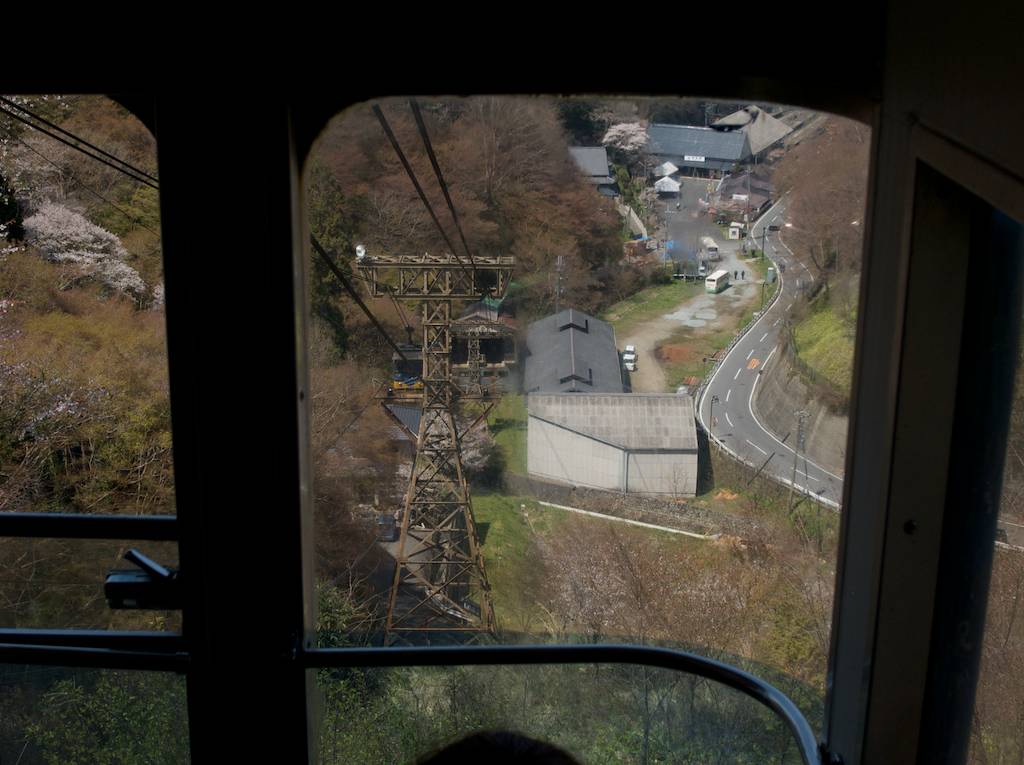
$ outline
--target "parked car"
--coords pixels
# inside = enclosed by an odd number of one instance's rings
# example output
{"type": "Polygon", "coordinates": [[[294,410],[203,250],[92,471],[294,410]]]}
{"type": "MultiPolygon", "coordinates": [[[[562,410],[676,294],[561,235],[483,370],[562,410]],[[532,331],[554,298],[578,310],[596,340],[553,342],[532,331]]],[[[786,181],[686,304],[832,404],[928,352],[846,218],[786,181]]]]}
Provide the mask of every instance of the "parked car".
{"type": "Polygon", "coordinates": [[[636,355],[636,349],[634,345],[626,345],[624,353],[627,355],[636,355]]]}
{"type": "MultiPolygon", "coordinates": [[[[634,372],[637,368],[637,357],[634,349],[633,353],[628,351],[623,354],[623,362],[627,371],[634,372]]],[[[628,349],[633,346],[627,346],[628,349]]]]}
{"type": "Polygon", "coordinates": [[[772,224],[768,226],[768,231],[771,232],[776,232],[780,230],[780,226],[773,224],[772,224]]]}

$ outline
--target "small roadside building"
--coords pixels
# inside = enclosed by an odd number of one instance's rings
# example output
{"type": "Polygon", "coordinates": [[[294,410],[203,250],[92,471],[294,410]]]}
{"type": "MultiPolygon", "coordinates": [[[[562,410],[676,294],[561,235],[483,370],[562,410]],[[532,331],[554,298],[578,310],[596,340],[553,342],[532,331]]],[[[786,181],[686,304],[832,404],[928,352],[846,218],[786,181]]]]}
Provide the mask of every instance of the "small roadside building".
{"type": "Polygon", "coordinates": [[[559,484],[626,493],[667,497],[695,497],[698,471],[698,446],[692,397],[684,394],[590,393],[544,394],[534,393],[528,396],[527,470],[530,476],[559,484]]]}
{"type": "Polygon", "coordinates": [[[654,185],[656,192],[660,195],[678,195],[680,190],[681,183],[667,176],[666,177],[660,178],[654,185]]]}

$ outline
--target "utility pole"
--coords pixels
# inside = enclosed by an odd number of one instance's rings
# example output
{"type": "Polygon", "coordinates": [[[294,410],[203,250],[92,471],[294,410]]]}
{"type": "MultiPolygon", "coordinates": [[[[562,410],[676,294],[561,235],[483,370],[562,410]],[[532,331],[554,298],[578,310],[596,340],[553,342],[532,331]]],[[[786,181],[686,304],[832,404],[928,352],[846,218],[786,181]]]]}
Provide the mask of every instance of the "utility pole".
{"type": "MultiPolygon", "coordinates": [[[[797,429],[797,443],[794,452],[794,457],[789,496],[787,504],[787,515],[791,514],[793,510],[793,496],[795,485],[795,481],[799,452],[803,450],[804,442],[804,424],[805,420],[809,415],[808,411],[801,410],[794,413],[798,420],[797,429]]],[[[806,477],[806,458],[805,460],[805,479],[806,477]]]]}
{"type": "Polygon", "coordinates": [[[556,314],[560,312],[560,300],[562,292],[562,277],[564,261],[564,256],[558,255],[556,259],[556,283],[555,306],[555,312],[556,314]]]}
{"type": "Polygon", "coordinates": [[[712,432],[715,425],[714,415],[713,413],[714,405],[720,401],[719,397],[713,394],[710,400],[709,425],[709,433],[712,437],[711,440],[714,441],[713,434],[712,432]]]}

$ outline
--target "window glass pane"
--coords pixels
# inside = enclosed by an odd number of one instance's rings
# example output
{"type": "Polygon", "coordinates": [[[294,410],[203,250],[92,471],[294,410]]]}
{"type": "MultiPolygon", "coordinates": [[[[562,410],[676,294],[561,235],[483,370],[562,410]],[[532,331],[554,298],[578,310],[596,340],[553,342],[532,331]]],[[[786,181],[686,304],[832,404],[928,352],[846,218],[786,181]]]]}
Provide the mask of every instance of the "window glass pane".
{"type": "Polygon", "coordinates": [[[17,665],[0,665],[0,761],[26,765],[36,763],[181,763],[190,761],[184,678],[174,674],[17,665]]]}
{"type": "Polygon", "coordinates": [[[174,512],[168,381],[164,324],[162,258],[155,140],[139,120],[112,100],[97,96],[11,96],[0,102],[0,511],[153,514],[174,512]],[[67,146],[73,143],[91,156],[67,146]]]}
{"type": "MultiPolygon", "coordinates": [[[[418,668],[320,671],[319,685],[326,702],[320,733],[320,762],[326,764],[413,762],[471,734],[483,731],[509,731],[557,746],[581,762],[668,762],[691,763],[724,762],[800,762],[796,743],[781,719],[748,697],[723,686],[686,674],[644,667],[620,665],[557,665],[551,666],[418,668]]],[[[785,689],[795,696],[808,690],[795,687],[785,689]]],[[[463,761],[487,761],[478,755],[463,761]]]]}
{"type": "Polygon", "coordinates": [[[136,549],[159,564],[178,569],[178,545],[172,542],[54,539],[7,539],[0,539],[0,628],[57,628],[179,631],[181,624],[181,611],[161,611],[138,609],[110,609],[103,590],[106,577],[111,570],[140,571],[123,557],[129,549],[136,549]]]}
{"type": "Polygon", "coordinates": [[[860,123],[789,107],[671,99],[433,98],[388,99],[351,107],[326,126],[305,166],[307,216],[316,242],[309,265],[309,325],[321,642],[327,645],[601,640],[666,644],[774,668],[824,694],[858,298],[870,131],[860,123]],[[403,157],[428,201],[421,201],[403,157]]]}

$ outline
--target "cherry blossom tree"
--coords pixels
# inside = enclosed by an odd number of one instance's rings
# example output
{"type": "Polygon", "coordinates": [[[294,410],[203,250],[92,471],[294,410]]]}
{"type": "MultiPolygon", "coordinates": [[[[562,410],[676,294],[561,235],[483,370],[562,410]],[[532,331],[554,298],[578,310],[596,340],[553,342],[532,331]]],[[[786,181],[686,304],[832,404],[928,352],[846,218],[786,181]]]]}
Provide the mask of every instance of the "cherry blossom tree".
{"type": "Polygon", "coordinates": [[[47,202],[40,205],[36,212],[23,222],[28,241],[40,250],[48,261],[76,266],[79,276],[92,278],[112,289],[140,299],[147,293],[147,286],[136,270],[127,264],[128,253],[117,236],[90,222],[82,215],[62,205],[47,202]]]}

